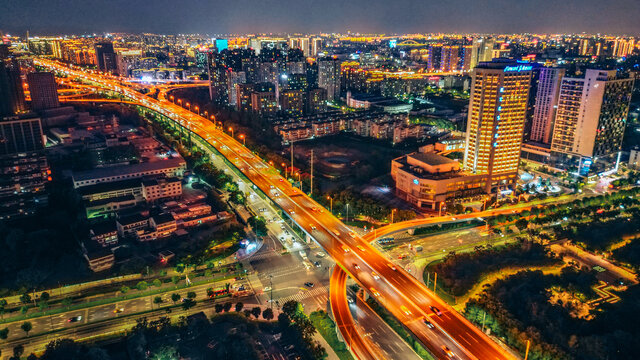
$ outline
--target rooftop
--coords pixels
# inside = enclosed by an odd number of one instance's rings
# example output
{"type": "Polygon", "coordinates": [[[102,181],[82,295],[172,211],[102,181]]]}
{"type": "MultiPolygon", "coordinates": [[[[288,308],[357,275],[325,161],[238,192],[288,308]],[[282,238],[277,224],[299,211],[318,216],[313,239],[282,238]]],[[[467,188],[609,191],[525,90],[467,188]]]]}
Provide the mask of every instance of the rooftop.
{"type": "Polygon", "coordinates": [[[186,165],[186,162],[180,157],[178,158],[168,158],[162,161],[158,161],[135,164],[122,165],[110,167],[98,168],[86,171],[73,172],[73,181],[79,181],[97,179],[115,176],[147,172],[148,171],[155,171],[168,168],[175,168],[186,165]]]}

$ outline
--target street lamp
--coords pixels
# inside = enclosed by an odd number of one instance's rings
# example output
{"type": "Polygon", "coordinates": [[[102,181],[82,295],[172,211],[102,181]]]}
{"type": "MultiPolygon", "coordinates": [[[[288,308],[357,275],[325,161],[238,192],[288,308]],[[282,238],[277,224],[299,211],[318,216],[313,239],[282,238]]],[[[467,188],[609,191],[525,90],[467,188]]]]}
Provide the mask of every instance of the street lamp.
{"type": "Polygon", "coordinates": [[[441,211],[443,204],[444,206],[444,201],[443,201],[439,203],[439,216],[438,214],[439,218],[441,215],[441,211]]]}
{"type": "Polygon", "coordinates": [[[285,178],[288,178],[288,170],[285,163],[281,163],[281,166],[284,168],[285,172],[285,178]]]}
{"type": "Polygon", "coordinates": [[[346,219],[347,223],[349,220],[349,216],[348,218],[349,212],[349,205],[347,202],[346,207],[346,219]]]}
{"type": "Polygon", "coordinates": [[[398,210],[396,209],[392,209],[391,212],[391,224],[393,224],[394,220],[393,221],[394,212],[398,210]]]}
{"type": "Polygon", "coordinates": [[[200,115],[199,111],[199,107],[197,106],[195,106],[195,110],[196,114],[200,115]]]}
{"type": "Polygon", "coordinates": [[[239,137],[239,138],[243,140],[243,145],[246,146],[246,139],[244,134],[240,134],[239,137]]]}
{"type": "Polygon", "coordinates": [[[327,199],[331,200],[330,201],[330,211],[332,215],[333,213],[332,206],[333,198],[331,196],[327,196],[327,199]]]}
{"type": "Polygon", "coordinates": [[[228,130],[231,134],[232,138],[234,137],[233,128],[231,127],[229,127],[228,130]]]}
{"type": "Polygon", "coordinates": [[[189,111],[191,111],[191,104],[188,102],[184,105],[187,106],[189,111]]]}

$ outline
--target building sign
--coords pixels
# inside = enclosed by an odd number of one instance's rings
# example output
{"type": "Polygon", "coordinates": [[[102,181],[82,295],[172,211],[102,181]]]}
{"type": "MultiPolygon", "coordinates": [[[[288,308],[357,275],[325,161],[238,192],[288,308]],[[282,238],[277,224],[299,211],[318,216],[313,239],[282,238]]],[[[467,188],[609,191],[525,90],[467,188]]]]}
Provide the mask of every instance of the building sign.
{"type": "Polygon", "coordinates": [[[505,67],[504,72],[517,72],[528,71],[532,70],[533,66],[531,65],[518,65],[516,66],[509,66],[505,67]]]}

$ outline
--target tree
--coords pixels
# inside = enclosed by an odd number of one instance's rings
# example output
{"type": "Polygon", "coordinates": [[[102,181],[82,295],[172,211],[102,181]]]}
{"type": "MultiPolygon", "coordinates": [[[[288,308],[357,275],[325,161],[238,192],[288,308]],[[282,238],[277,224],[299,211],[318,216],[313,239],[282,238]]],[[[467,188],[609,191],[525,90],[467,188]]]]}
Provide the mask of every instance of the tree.
{"type": "Polygon", "coordinates": [[[301,304],[297,301],[293,300],[290,300],[283,304],[282,309],[283,313],[287,314],[290,318],[294,318],[295,317],[299,314],[303,313],[304,310],[301,304]]]}
{"type": "Polygon", "coordinates": [[[156,279],[153,281],[153,285],[156,287],[161,287],[162,285],[162,281],[160,279],[156,279]]]}
{"type": "Polygon", "coordinates": [[[528,226],[529,221],[528,220],[524,218],[520,218],[515,222],[515,226],[521,231],[527,228],[528,226]]]}
{"type": "Polygon", "coordinates": [[[26,321],[21,326],[21,328],[26,334],[28,337],[28,333],[32,330],[32,324],[30,322],[26,321]]]}
{"type": "Polygon", "coordinates": [[[221,303],[217,303],[214,305],[214,309],[216,313],[219,313],[223,311],[224,306],[221,303]]]}
{"type": "Polygon", "coordinates": [[[261,308],[259,307],[253,307],[251,310],[251,314],[257,319],[258,319],[262,312],[261,308]]]}
{"type": "Polygon", "coordinates": [[[191,291],[187,293],[187,298],[190,299],[195,299],[197,295],[196,294],[194,291],[191,291]]]}
{"type": "Polygon", "coordinates": [[[245,309],[244,308],[243,313],[245,316],[245,317],[250,318],[251,314],[251,310],[249,309],[245,309]]]}
{"type": "Polygon", "coordinates": [[[143,291],[147,289],[148,287],[148,283],[145,281],[141,281],[137,283],[136,288],[141,291],[143,291]]]}
{"type": "Polygon", "coordinates": [[[50,298],[50,294],[47,292],[42,292],[40,296],[40,300],[45,302],[49,300],[50,298]]]}
{"type": "Polygon", "coordinates": [[[230,311],[230,310],[232,307],[232,303],[230,302],[225,302],[223,306],[224,311],[226,312],[230,311]]]}
{"type": "Polygon", "coordinates": [[[20,344],[20,345],[15,346],[13,349],[13,358],[19,360],[24,352],[24,346],[20,344]]]}
{"type": "Polygon", "coordinates": [[[20,296],[20,301],[24,304],[29,304],[31,301],[31,297],[28,293],[24,293],[24,294],[20,296]]]}
{"type": "Polygon", "coordinates": [[[8,338],[9,330],[6,326],[5,328],[0,330],[0,339],[5,340],[8,338]]]}
{"type": "Polygon", "coordinates": [[[154,301],[153,299],[154,304],[158,305],[162,303],[163,301],[161,296],[158,296],[154,297],[154,301]]]}
{"type": "Polygon", "coordinates": [[[120,292],[123,294],[125,294],[131,289],[127,286],[123,285],[120,289],[120,292]]]}
{"type": "Polygon", "coordinates": [[[273,319],[274,318],[274,314],[272,309],[271,308],[267,308],[262,312],[262,316],[265,320],[269,321],[273,319]]]}
{"type": "Polygon", "coordinates": [[[188,311],[188,310],[196,305],[196,301],[192,299],[188,298],[186,300],[185,298],[182,304],[182,308],[186,311],[188,311]]]}
{"type": "Polygon", "coordinates": [[[62,301],[62,305],[67,308],[71,305],[72,301],[72,298],[68,297],[65,297],[62,301]]]}
{"type": "Polygon", "coordinates": [[[212,288],[208,288],[206,291],[207,295],[209,298],[213,298],[214,294],[214,292],[212,288]]]}
{"type": "Polygon", "coordinates": [[[176,348],[171,346],[163,346],[154,352],[151,358],[153,360],[174,360],[179,358],[179,355],[176,348]]]}
{"type": "Polygon", "coordinates": [[[242,310],[244,306],[245,305],[241,302],[237,302],[235,305],[235,311],[238,312],[242,311],[242,310]]]}
{"type": "Polygon", "coordinates": [[[176,275],[172,276],[171,280],[173,284],[177,286],[177,285],[181,279],[179,276],[174,276],[176,275]]]}
{"type": "Polygon", "coordinates": [[[181,295],[177,293],[173,293],[171,296],[171,299],[174,304],[181,299],[181,295]]]}

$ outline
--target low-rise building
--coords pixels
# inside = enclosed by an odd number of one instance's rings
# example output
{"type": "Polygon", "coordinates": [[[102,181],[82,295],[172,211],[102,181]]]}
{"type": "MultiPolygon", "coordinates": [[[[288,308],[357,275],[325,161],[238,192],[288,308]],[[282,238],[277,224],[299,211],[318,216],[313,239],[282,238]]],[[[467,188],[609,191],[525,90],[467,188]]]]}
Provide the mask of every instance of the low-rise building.
{"type": "Polygon", "coordinates": [[[150,179],[142,181],[142,195],[147,202],[155,202],[161,199],[178,198],[182,196],[182,184],[180,179],[173,177],[169,178],[161,177],[160,178],[150,179]]]}
{"type": "Polygon", "coordinates": [[[130,179],[141,178],[147,176],[153,176],[164,175],[170,177],[181,177],[186,169],[186,162],[180,157],[168,159],[136,164],[124,165],[92,169],[93,170],[73,172],[73,179],[74,187],[77,188],[102,183],[106,183],[130,179]]]}
{"type": "Polygon", "coordinates": [[[433,153],[412,153],[392,160],[391,175],[395,183],[396,195],[419,208],[426,208],[437,210],[445,202],[455,198],[464,198],[482,193],[488,177],[481,175],[470,175],[461,171],[459,162],[433,153]]]}
{"type": "Polygon", "coordinates": [[[116,225],[114,221],[110,221],[92,225],[90,231],[90,240],[95,243],[99,244],[104,247],[112,246],[118,244],[118,233],[116,225]]]}

